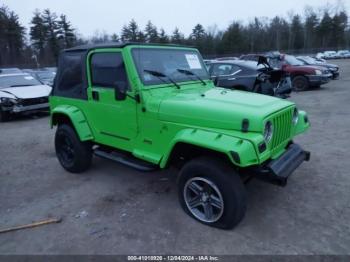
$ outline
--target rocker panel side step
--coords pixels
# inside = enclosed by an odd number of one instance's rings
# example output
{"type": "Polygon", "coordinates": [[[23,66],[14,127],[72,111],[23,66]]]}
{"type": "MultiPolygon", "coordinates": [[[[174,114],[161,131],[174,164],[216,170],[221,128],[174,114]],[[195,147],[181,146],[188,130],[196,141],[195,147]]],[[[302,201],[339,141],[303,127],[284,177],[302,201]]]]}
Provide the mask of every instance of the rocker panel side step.
{"type": "Polygon", "coordinates": [[[117,151],[108,151],[98,148],[94,149],[94,154],[99,157],[108,159],[125,165],[133,168],[139,171],[147,172],[152,171],[159,169],[159,166],[155,165],[134,157],[131,154],[117,151]]]}

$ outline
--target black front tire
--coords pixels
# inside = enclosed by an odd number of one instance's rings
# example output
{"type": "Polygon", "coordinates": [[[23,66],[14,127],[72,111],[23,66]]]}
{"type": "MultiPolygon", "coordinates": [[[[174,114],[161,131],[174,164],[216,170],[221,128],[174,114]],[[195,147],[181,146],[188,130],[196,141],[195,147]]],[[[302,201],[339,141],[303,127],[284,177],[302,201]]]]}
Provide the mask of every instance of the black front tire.
{"type": "Polygon", "coordinates": [[[180,203],[185,212],[192,217],[202,223],[214,227],[224,229],[231,229],[237,225],[244,217],[246,210],[246,191],[243,183],[241,179],[234,169],[227,163],[219,159],[207,157],[201,157],[190,161],[184,166],[180,172],[178,180],[178,194],[180,203]],[[194,204],[196,196],[189,200],[188,194],[194,187],[197,188],[199,193],[201,188],[208,188],[211,193],[204,195],[200,193],[200,199],[200,203],[194,204]],[[207,213],[213,215],[213,219],[209,219],[205,210],[209,201],[212,205],[211,212],[207,213]],[[222,204],[216,204],[218,200],[222,200],[222,204]],[[192,185],[194,180],[197,184],[192,185]],[[195,205],[195,209],[190,207],[195,205]],[[210,184],[209,188],[206,184],[210,184]],[[213,199],[210,195],[213,194],[213,199]]]}
{"type": "Polygon", "coordinates": [[[55,148],[57,157],[63,168],[72,173],[80,173],[85,171],[91,166],[92,158],[92,147],[90,142],[81,142],[73,127],[67,124],[60,124],[57,129],[55,137],[55,148]]]}
{"type": "Polygon", "coordinates": [[[308,79],[304,76],[297,76],[293,78],[292,82],[293,88],[297,91],[304,91],[308,89],[309,89],[310,85],[308,79]]]}

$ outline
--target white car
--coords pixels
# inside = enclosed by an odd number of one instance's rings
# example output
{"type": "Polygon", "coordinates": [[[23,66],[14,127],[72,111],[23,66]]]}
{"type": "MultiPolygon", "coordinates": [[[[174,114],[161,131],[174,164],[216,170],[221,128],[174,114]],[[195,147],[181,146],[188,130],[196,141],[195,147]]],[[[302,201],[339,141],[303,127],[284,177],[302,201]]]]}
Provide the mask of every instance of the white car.
{"type": "Polygon", "coordinates": [[[344,58],[345,59],[350,58],[350,51],[346,50],[341,50],[337,52],[337,54],[340,58],[344,58]]]}
{"type": "Polygon", "coordinates": [[[322,54],[324,54],[324,58],[327,59],[336,59],[340,57],[338,56],[336,51],[326,51],[322,54]]]}
{"type": "Polygon", "coordinates": [[[46,110],[49,108],[48,97],[50,94],[52,89],[49,85],[44,85],[39,81],[30,75],[28,74],[21,73],[19,74],[0,74],[0,122],[7,121],[12,114],[27,113],[36,112],[40,110],[46,110]]]}

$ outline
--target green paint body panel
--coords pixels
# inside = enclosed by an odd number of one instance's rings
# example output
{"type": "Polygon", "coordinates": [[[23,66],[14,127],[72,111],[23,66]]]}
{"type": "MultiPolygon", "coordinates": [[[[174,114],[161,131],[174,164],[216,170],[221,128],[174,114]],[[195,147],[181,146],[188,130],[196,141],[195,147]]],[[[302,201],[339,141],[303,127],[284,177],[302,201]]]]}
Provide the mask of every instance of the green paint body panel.
{"type": "MultiPolygon", "coordinates": [[[[263,163],[268,160],[276,158],[284,152],[286,147],[295,135],[305,132],[309,127],[309,123],[304,121],[305,112],[300,111],[298,123],[294,126],[291,122],[291,115],[296,105],[292,102],[268,96],[248,92],[219,88],[215,87],[212,81],[206,80],[207,85],[203,86],[199,81],[180,82],[181,89],[176,89],[170,84],[144,86],[138,74],[131,52],[133,48],[155,48],[155,46],[129,45],[122,48],[111,48],[90,50],[86,60],[88,86],[87,90],[88,100],[73,99],[55,96],[50,97],[51,116],[62,114],[70,118],[79,136],[82,141],[90,140],[94,142],[130,152],[136,157],[158,165],[162,168],[166,167],[173,148],[179,143],[185,143],[222,153],[228,156],[234,165],[241,167],[246,167],[263,163]],[[130,86],[127,99],[120,101],[115,100],[114,89],[92,86],[91,82],[89,60],[92,54],[97,52],[120,52],[123,57],[130,86]],[[263,135],[264,126],[267,120],[273,121],[276,125],[274,136],[263,153],[259,153],[258,146],[264,142],[263,135]],[[249,119],[249,132],[241,132],[243,119],[249,119]],[[100,97],[99,101],[92,100],[92,90],[98,90],[100,97]],[[231,151],[236,152],[240,158],[240,163],[235,162],[232,158],[231,151]],[[132,97],[139,94],[141,102],[137,103],[132,97]]],[[[172,48],[196,51],[196,49],[183,47],[170,47],[159,46],[158,48],[172,48]]]]}
{"type": "MultiPolygon", "coordinates": [[[[78,107],[71,105],[64,104],[56,107],[52,110],[51,111],[51,115],[54,116],[59,114],[67,116],[71,121],[74,126],[74,127],[78,134],[81,141],[85,141],[92,140],[94,139],[93,135],[86,118],[83,113],[78,107]]],[[[52,117],[51,120],[51,126],[53,125],[52,121],[52,117]]]]}

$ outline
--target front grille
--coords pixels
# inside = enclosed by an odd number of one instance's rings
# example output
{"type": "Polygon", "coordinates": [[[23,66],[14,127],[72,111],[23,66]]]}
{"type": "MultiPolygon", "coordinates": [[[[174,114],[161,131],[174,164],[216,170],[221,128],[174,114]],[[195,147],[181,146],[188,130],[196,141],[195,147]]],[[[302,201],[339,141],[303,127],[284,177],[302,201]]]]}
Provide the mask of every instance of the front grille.
{"type": "Polygon", "coordinates": [[[23,99],[22,99],[20,104],[23,106],[27,106],[39,104],[48,103],[48,97],[39,97],[39,98],[23,99]]]}
{"type": "Polygon", "coordinates": [[[271,150],[278,149],[280,145],[281,145],[286,142],[290,139],[292,124],[293,108],[291,109],[285,110],[273,116],[271,120],[273,124],[273,135],[272,139],[270,143],[270,148],[271,150]]]}

